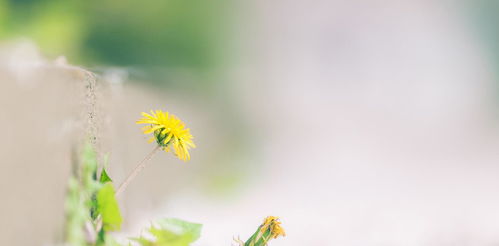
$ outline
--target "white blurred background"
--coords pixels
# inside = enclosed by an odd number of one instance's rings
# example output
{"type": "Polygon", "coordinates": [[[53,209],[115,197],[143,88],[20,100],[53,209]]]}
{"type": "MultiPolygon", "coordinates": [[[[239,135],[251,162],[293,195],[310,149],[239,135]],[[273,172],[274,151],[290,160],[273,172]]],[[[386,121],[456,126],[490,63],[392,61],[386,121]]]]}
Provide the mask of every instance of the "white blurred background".
{"type": "MultiPolygon", "coordinates": [[[[230,3],[230,24],[227,28],[225,49],[217,55],[221,61],[212,69],[216,72],[209,85],[197,81],[206,78],[182,65],[169,67],[165,83],[151,83],[152,78],[138,76],[148,65],[93,65],[90,59],[81,61],[99,75],[97,91],[97,145],[101,154],[110,153],[109,173],[119,183],[140,159],[152,149],[134,122],[143,110],[162,109],[178,115],[191,129],[198,147],[192,151],[192,162],[183,163],[166,153],[159,154],[131,185],[120,201],[125,219],[123,236],[137,235],[152,220],[162,217],[176,217],[204,224],[203,233],[196,246],[231,245],[233,237],[248,238],[266,215],[280,216],[288,236],[271,241],[273,245],[499,245],[499,183],[498,70],[494,46],[479,31],[497,29],[497,22],[484,27],[473,20],[474,7],[499,11],[494,2],[480,1],[476,3],[443,1],[279,1],[239,1],[230,3]]],[[[86,93],[84,77],[44,50],[42,44],[28,35],[23,40],[11,34],[3,43],[0,53],[0,125],[5,134],[0,141],[3,170],[0,174],[2,245],[48,245],[61,239],[65,187],[70,170],[71,149],[85,127],[86,93]]]]}

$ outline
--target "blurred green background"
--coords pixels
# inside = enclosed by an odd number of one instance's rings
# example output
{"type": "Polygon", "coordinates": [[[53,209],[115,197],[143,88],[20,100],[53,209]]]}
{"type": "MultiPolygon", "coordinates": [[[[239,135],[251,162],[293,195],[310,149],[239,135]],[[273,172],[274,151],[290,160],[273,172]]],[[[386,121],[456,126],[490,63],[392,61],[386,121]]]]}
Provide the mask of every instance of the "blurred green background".
{"type": "MultiPolygon", "coordinates": [[[[25,37],[35,41],[47,57],[65,55],[71,63],[89,67],[108,66],[134,67],[140,70],[155,82],[168,83],[172,80],[159,79],[174,70],[186,70],[198,75],[210,75],[222,63],[227,45],[228,31],[233,20],[231,16],[231,0],[192,0],[188,1],[178,0],[169,0],[165,1],[151,0],[136,1],[130,0],[90,0],[86,1],[68,0],[0,0],[0,39],[25,37]]],[[[499,24],[499,1],[491,0],[479,0],[477,1],[465,1],[463,9],[473,27],[490,47],[499,65],[499,24]]],[[[193,80],[192,83],[208,83],[211,79],[193,80]]]]}
{"type": "MultiPolygon", "coordinates": [[[[69,0],[0,0],[0,39],[26,37],[35,41],[43,53],[48,57],[66,56],[70,63],[92,68],[103,66],[133,67],[134,69],[145,70],[143,74],[150,74],[156,82],[168,83],[169,80],[160,80],[158,75],[164,76],[165,71],[185,71],[202,76],[211,74],[222,60],[224,42],[228,24],[228,0],[215,0],[211,1],[195,0],[188,1],[178,0],[159,1],[155,0],[134,1],[130,0],[77,1],[69,0]]],[[[207,83],[209,79],[190,81],[194,83],[207,83]]]]}

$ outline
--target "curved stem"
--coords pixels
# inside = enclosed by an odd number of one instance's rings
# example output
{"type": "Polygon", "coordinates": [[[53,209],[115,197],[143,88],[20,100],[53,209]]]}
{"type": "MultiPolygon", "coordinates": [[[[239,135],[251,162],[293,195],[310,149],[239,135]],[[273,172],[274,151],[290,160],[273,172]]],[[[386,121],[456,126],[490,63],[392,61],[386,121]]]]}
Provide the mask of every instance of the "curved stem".
{"type": "Polygon", "coordinates": [[[135,178],[136,175],[142,171],[145,167],[147,163],[157,151],[161,149],[161,145],[160,147],[159,145],[153,149],[135,168],[128,176],[125,180],[119,187],[115,194],[117,196],[123,192],[131,181],[135,178]]]}

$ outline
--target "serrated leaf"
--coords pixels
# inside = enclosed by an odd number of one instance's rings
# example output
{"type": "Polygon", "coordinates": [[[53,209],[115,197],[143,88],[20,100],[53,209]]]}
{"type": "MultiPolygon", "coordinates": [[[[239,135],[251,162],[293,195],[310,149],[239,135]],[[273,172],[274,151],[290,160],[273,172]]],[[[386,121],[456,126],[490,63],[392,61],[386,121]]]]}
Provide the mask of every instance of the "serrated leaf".
{"type": "Polygon", "coordinates": [[[112,231],[119,230],[121,226],[123,220],[120,212],[118,204],[115,197],[115,191],[113,186],[111,182],[106,182],[108,183],[104,184],[97,194],[97,211],[102,217],[103,227],[105,231],[112,231]]]}
{"type": "Polygon", "coordinates": [[[143,237],[132,239],[140,244],[140,245],[145,246],[155,245],[156,246],[188,246],[199,238],[202,226],[201,224],[192,223],[178,219],[169,218],[156,221],[155,225],[151,226],[148,231],[154,239],[152,240],[143,237]]]}
{"type": "Polygon", "coordinates": [[[187,235],[191,238],[192,242],[197,240],[200,237],[202,226],[201,224],[193,223],[178,219],[174,218],[168,218],[157,221],[157,222],[160,226],[162,229],[171,231],[177,235],[187,235]]]}
{"type": "Polygon", "coordinates": [[[104,245],[105,246],[131,246],[131,244],[128,244],[126,245],[118,243],[114,238],[109,235],[106,235],[106,239],[104,245]]]}
{"type": "Polygon", "coordinates": [[[143,237],[139,237],[141,238],[128,238],[131,240],[136,242],[141,246],[153,246],[154,244],[154,242],[150,241],[150,240],[143,237]]]}
{"type": "Polygon", "coordinates": [[[102,169],[99,181],[103,184],[107,182],[112,182],[112,180],[107,173],[105,169],[106,168],[102,168],[102,169]]]}

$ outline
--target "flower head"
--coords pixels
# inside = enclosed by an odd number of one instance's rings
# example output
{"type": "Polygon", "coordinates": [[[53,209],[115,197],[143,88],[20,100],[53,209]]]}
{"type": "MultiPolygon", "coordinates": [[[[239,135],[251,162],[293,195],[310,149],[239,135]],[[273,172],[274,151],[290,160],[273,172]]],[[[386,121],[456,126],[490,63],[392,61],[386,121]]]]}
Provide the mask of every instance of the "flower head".
{"type": "Polygon", "coordinates": [[[239,246],[266,246],[271,239],[274,239],[280,236],[285,236],[285,230],[281,227],[281,223],[278,217],[273,216],[269,216],[264,219],[263,223],[262,223],[251,237],[245,242],[241,241],[238,237],[237,239],[234,238],[235,242],[239,244],[239,246]]]}
{"type": "Polygon", "coordinates": [[[148,125],[142,128],[144,134],[149,134],[153,133],[154,136],[149,139],[149,143],[155,141],[161,148],[167,152],[169,152],[172,146],[177,157],[182,160],[186,161],[190,159],[189,149],[196,147],[192,140],[193,138],[188,127],[186,130],[184,123],[174,115],[160,110],[152,111],[151,109],[151,115],[142,111],[142,118],[135,123],[140,124],[146,124],[148,125]]]}
{"type": "Polygon", "coordinates": [[[281,222],[280,222],[278,217],[273,216],[269,216],[265,218],[263,223],[260,227],[260,231],[264,234],[266,230],[270,231],[270,236],[275,239],[276,238],[279,236],[285,236],[285,232],[283,228],[281,226],[281,222]]]}

